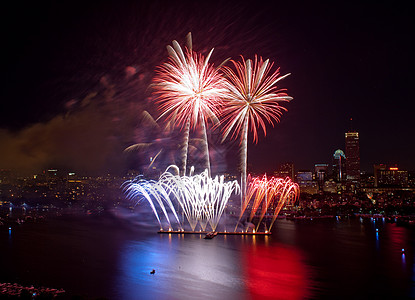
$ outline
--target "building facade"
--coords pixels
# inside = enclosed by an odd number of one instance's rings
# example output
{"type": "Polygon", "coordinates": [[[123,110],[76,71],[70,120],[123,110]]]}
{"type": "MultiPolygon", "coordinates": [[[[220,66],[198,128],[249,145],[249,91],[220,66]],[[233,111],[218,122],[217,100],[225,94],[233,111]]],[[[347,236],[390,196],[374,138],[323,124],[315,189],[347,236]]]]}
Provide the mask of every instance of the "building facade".
{"type": "Polygon", "coordinates": [[[350,132],[345,133],[345,148],[346,154],[345,152],[346,158],[346,181],[353,183],[359,183],[360,179],[360,159],[359,136],[359,132],[352,132],[348,131],[350,132]]]}
{"type": "Polygon", "coordinates": [[[295,176],[294,165],[292,162],[287,162],[280,165],[279,165],[278,169],[274,174],[276,177],[283,178],[289,177],[291,180],[295,180],[295,176]]]}
{"type": "Polygon", "coordinates": [[[334,152],[333,156],[332,171],[333,169],[332,177],[335,182],[342,182],[346,180],[346,157],[343,151],[339,149],[334,152]]]}
{"type": "Polygon", "coordinates": [[[383,164],[374,165],[374,175],[375,179],[374,186],[377,187],[409,187],[409,182],[408,171],[404,170],[400,170],[396,165],[390,166],[383,164]]]}

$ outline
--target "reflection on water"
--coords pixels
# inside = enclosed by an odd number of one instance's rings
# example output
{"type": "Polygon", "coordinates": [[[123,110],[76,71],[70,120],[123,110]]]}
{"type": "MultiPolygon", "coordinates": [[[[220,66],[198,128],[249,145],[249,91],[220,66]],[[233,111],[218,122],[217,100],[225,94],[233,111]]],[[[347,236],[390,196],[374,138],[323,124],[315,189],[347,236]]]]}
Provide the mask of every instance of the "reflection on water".
{"type": "Polygon", "coordinates": [[[243,261],[244,269],[245,285],[253,299],[304,299],[309,298],[311,290],[310,277],[310,271],[308,266],[304,264],[304,257],[298,249],[277,243],[270,246],[262,243],[258,245],[246,245],[242,252],[244,255],[243,261]]]}
{"type": "Polygon", "coordinates": [[[212,240],[206,240],[200,235],[157,235],[142,241],[128,241],[120,253],[120,272],[117,277],[116,289],[119,294],[120,299],[136,299],[139,294],[141,299],[151,299],[155,297],[163,299],[219,299],[259,299],[274,298],[276,294],[282,299],[304,299],[309,293],[309,271],[299,250],[295,248],[276,243],[270,244],[270,237],[244,236],[218,236],[212,240]],[[153,275],[149,273],[153,268],[157,272],[153,275]]]}
{"type": "Polygon", "coordinates": [[[200,235],[163,235],[151,236],[143,241],[128,241],[120,253],[121,260],[116,289],[121,299],[136,299],[139,294],[141,299],[189,299],[199,298],[204,299],[217,299],[217,296],[243,299],[243,284],[241,280],[241,273],[239,261],[239,255],[235,248],[226,246],[230,238],[217,237],[212,240],[206,240],[200,235]],[[154,275],[150,274],[151,269],[156,271],[154,275]]]}
{"type": "Polygon", "coordinates": [[[91,218],[59,219],[42,224],[27,224],[13,228],[10,235],[8,228],[0,228],[0,282],[14,282],[30,286],[32,284],[64,289],[71,295],[80,295],[90,300],[102,296],[111,299],[308,299],[312,298],[339,299],[403,299],[415,296],[415,268],[414,253],[415,241],[414,228],[402,227],[376,220],[365,219],[297,222],[278,220],[271,236],[218,236],[211,240],[205,240],[201,234],[181,235],[158,234],[151,230],[135,227],[114,218],[91,218]],[[149,274],[154,269],[156,274],[149,274]]]}

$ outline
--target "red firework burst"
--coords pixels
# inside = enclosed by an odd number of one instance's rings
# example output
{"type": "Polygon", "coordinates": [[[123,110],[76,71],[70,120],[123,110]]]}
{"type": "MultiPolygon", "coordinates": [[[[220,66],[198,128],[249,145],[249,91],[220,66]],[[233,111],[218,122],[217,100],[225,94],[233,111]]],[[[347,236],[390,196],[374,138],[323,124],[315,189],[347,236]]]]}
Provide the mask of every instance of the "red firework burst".
{"type": "Polygon", "coordinates": [[[158,68],[156,77],[154,79],[155,92],[161,113],[160,118],[165,117],[168,121],[172,121],[182,129],[188,121],[194,129],[201,119],[205,122],[209,119],[214,122],[218,122],[217,117],[222,102],[222,98],[224,91],[224,80],[220,73],[213,66],[209,61],[213,48],[206,58],[202,55],[186,48],[184,52],[176,41],[173,41],[173,47],[168,46],[169,57],[169,61],[158,68]]]}

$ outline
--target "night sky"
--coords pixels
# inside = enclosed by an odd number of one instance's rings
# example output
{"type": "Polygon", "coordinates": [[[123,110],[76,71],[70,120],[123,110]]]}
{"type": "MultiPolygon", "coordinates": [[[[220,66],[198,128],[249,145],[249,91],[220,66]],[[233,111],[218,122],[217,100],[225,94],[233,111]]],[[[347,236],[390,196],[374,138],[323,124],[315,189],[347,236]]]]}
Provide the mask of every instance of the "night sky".
{"type": "MultiPolygon", "coordinates": [[[[414,79],[414,19],[408,1],[355,3],[334,1],[331,5],[287,1],[268,4],[261,1],[140,1],[120,4],[116,1],[97,2],[57,1],[13,2],[2,6],[1,31],[2,46],[0,132],[0,168],[31,172],[53,167],[89,173],[124,170],[130,166],[123,150],[130,145],[148,139],[149,132],[141,114],[145,109],[157,117],[149,87],[155,68],[167,59],[166,45],[177,39],[184,46],[186,33],[192,32],[194,49],[206,55],[211,48],[215,48],[211,61],[218,65],[227,57],[238,59],[239,55],[250,58],[257,54],[274,62],[274,68],[279,65],[282,74],[292,73],[280,83],[294,99],[285,106],[289,109],[273,129],[270,125],[266,138],[261,134],[258,145],[248,144],[250,170],[254,172],[270,172],[283,162],[292,161],[297,169],[312,169],[315,163],[330,163],[335,149],[344,149],[344,134],[351,126],[360,133],[361,169],[371,172],[374,163],[393,163],[407,170],[415,170],[413,130],[414,101],[412,92],[414,79]]],[[[234,169],[235,142],[211,147],[224,169],[234,169]]]]}

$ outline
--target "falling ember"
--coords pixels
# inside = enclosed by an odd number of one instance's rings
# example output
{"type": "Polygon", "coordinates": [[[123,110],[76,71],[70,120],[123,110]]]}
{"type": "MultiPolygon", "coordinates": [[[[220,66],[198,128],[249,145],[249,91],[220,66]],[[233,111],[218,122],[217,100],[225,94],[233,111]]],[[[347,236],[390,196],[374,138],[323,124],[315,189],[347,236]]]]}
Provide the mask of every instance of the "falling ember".
{"type": "Polygon", "coordinates": [[[299,186],[287,177],[287,179],[271,177],[269,180],[265,174],[262,178],[256,177],[248,180],[248,185],[246,197],[243,203],[239,220],[247,213],[248,222],[251,223],[256,216],[258,219],[256,227],[253,231],[258,231],[260,225],[265,215],[268,214],[272,217],[270,225],[266,230],[266,233],[270,231],[283,206],[288,203],[293,202],[299,197],[299,186]],[[249,206],[250,211],[246,212],[249,206]]]}
{"type": "Polygon", "coordinates": [[[184,223],[179,220],[178,211],[183,212],[192,230],[195,231],[197,225],[199,224],[202,230],[205,231],[208,223],[213,231],[215,231],[230,197],[234,192],[239,193],[239,186],[237,181],[225,182],[223,176],[213,178],[209,177],[206,171],[198,175],[184,176],[179,176],[179,170],[177,166],[170,166],[160,177],[158,181],[149,181],[139,178],[125,183],[125,191],[129,199],[139,202],[146,199],[149,204],[161,227],[161,218],[158,212],[159,209],[171,228],[173,222],[169,217],[169,211],[173,213],[174,219],[180,230],[183,230],[184,223]],[[169,169],[175,170],[176,175],[172,174],[169,169]]]}
{"type": "MultiPolygon", "coordinates": [[[[162,219],[166,220],[169,226],[168,231],[173,231],[173,224],[178,226],[177,231],[184,231],[185,223],[179,219],[179,212],[183,213],[193,232],[200,226],[199,231],[206,231],[208,223],[212,231],[215,231],[224,212],[232,193],[239,193],[240,189],[237,181],[225,182],[223,176],[217,176],[213,179],[209,177],[206,171],[198,175],[180,176],[178,166],[170,166],[160,177],[158,181],[150,180],[148,181],[139,177],[124,184],[124,190],[128,198],[138,203],[144,199],[148,202],[162,229],[162,219]],[[170,169],[175,171],[176,175],[170,172],[170,169]],[[173,213],[173,220],[168,216],[173,213]]],[[[252,232],[257,233],[266,214],[272,217],[269,227],[265,224],[265,233],[269,233],[280,211],[285,204],[295,201],[299,195],[299,186],[288,178],[275,178],[267,179],[265,174],[262,178],[256,177],[249,180],[247,195],[234,231],[235,232],[241,219],[245,214],[249,224],[255,221],[256,225],[252,232]]],[[[248,232],[248,227],[241,231],[248,232]]]]}

